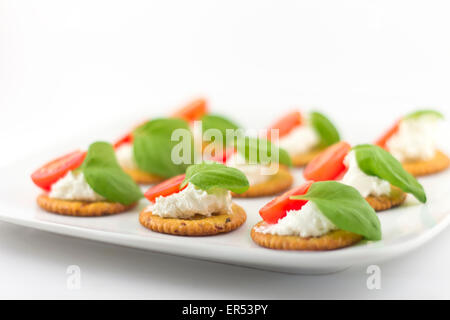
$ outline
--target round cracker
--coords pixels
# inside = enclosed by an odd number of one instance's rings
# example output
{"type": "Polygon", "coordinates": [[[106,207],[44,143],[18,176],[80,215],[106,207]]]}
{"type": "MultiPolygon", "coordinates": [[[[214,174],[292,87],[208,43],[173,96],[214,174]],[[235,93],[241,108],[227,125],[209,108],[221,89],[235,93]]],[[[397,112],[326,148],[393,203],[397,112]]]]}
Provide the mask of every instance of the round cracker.
{"type": "Polygon", "coordinates": [[[49,212],[64,215],[84,217],[89,217],[110,215],[120,213],[128,210],[134,207],[136,203],[129,205],[125,205],[115,202],[99,201],[95,202],[79,201],[66,200],[50,198],[47,194],[38,195],[37,201],[38,205],[43,209],[49,212]]]}
{"type": "Polygon", "coordinates": [[[161,182],[165,180],[165,178],[149,173],[143,171],[138,169],[134,169],[128,168],[123,167],[123,169],[127,174],[131,176],[131,177],[136,183],[143,184],[152,184],[161,182]]]}
{"type": "Polygon", "coordinates": [[[277,194],[288,189],[292,186],[293,182],[293,177],[289,170],[283,167],[280,167],[277,173],[268,180],[264,182],[250,186],[248,190],[240,194],[232,193],[233,197],[249,198],[250,197],[260,197],[272,195],[277,194]]]}
{"type": "Polygon", "coordinates": [[[385,210],[401,205],[405,201],[406,197],[406,193],[399,188],[391,185],[391,191],[389,195],[375,196],[370,195],[365,198],[371,207],[376,211],[381,211],[385,210]]]}
{"type": "Polygon", "coordinates": [[[163,233],[182,236],[204,236],[213,235],[221,233],[226,233],[234,230],[241,226],[246,220],[246,213],[244,209],[236,204],[232,203],[232,213],[228,214],[219,214],[208,217],[197,215],[190,219],[168,218],[164,218],[153,214],[145,209],[140,213],[139,218],[140,223],[145,227],[153,231],[163,233]]]}
{"type": "Polygon", "coordinates": [[[324,150],[322,149],[315,149],[305,153],[299,154],[291,156],[292,162],[293,165],[297,167],[302,167],[306,165],[312,160],[319,154],[324,150]]]}
{"type": "Polygon", "coordinates": [[[436,150],[435,155],[432,159],[423,161],[414,161],[402,163],[404,169],[414,176],[422,176],[431,174],[436,173],[442,171],[446,169],[450,166],[450,161],[449,157],[439,150],[436,150]]]}
{"type": "Polygon", "coordinates": [[[298,236],[286,236],[261,233],[257,231],[257,228],[267,225],[265,221],[260,221],[251,229],[251,237],[255,243],[263,247],[272,249],[285,250],[319,251],[338,249],[352,245],[360,241],[363,237],[360,235],[350,232],[342,230],[337,230],[331,231],[326,234],[319,237],[308,237],[306,238],[298,236]]]}

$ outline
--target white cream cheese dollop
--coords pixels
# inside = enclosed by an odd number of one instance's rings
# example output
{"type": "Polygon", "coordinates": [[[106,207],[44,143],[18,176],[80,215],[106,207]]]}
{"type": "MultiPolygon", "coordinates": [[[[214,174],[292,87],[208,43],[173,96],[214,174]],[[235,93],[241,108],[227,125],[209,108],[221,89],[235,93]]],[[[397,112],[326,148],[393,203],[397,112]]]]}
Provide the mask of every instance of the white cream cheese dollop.
{"type": "Polygon", "coordinates": [[[350,151],[344,160],[344,164],[347,166],[348,170],[344,176],[341,181],[342,183],[353,187],[359,191],[362,197],[366,197],[369,195],[380,196],[389,194],[391,189],[390,183],[375,176],[371,176],[366,174],[359,168],[354,151],[350,151]]]}
{"type": "Polygon", "coordinates": [[[320,141],[320,139],[313,127],[307,124],[303,124],[291,130],[288,134],[283,137],[279,138],[279,146],[284,149],[292,156],[308,152],[318,145],[320,141]]]}
{"type": "Polygon", "coordinates": [[[391,154],[401,162],[412,160],[428,160],[434,157],[436,149],[437,132],[439,119],[433,116],[422,116],[417,118],[405,119],[400,122],[398,131],[387,141],[386,145],[391,154]]]}
{"type": "Polygon", "coordinates": [[[211,192],[207,192],[196,187],[192,184],[188,184],[188,186],[183,190],[177,193],[164,197],[161,196],[155,199],[155,202],[147,207],[146,211],[151,212],[156,215],[166,218],[190,218],[197,214],[206,216],[210,216],[215,213],[230,213],[232,204],[230,191],[222,189],[215,190],[211,192]]]}
{"type": "Polygon", "coordinates": [[[137,165],[135,160],[134,157],[133,148],[133,144],[131,143],[125,143],[120,146],[115,150],[116,156],[117,159],[121,167],[131,169],[137,169],[137,165]]]}
{"type": "Polygon", "coordinates": [[[90,201],[103,201],[106,199],[95,192],[89,185],[86,181],[83,173],[74,173],[70,170],[65,176],[52,185],[49,195],[50,198],[60,199],[67,200],[90,201]]]}
{"type": "Polygon", "coordinates": [[[235,168],[243,172],[249,182],[249,185],[254,185],[268,181],[273,174],[268,174],[273,171],[268,167],[270,166],[266,166],[259,164],[251,164],[247,163],[245,158],[238,153],[236,151],[226,162],[227,166],[235,168]]]}
{"type": "Polygon", "coordinates": [[[282,235],[288,235],[304,237],[318,237],[338,228],[326,217],[322,213],[312,201],[308,201],[300,210],[292,210],[287,212],[286,216],[281,219],[275,224],[268,225],[257,228],[256,231],[267,234],[282,235]]]}

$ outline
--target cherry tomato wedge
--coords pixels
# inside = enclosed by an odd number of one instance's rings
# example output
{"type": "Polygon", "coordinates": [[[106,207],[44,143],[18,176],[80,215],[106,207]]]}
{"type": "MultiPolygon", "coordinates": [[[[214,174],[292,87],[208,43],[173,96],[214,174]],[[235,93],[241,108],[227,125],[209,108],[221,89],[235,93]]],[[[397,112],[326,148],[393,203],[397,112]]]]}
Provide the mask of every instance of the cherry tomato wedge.
{"type": "Polygon", "coordinates": [[[321,181],[334,180],[338,176],[346,169],[343,160],[350,150],[351,146],[347,142],[341,141],[329,147],[322,152],[313,159],[306,167],[303,174],[306,180],[321,181]]]}
{"type": "Polygon", "coordinates": [[[259,212],[264,221],[271,224],[277,223],[279,219],[280,219],[286,216],[287,211],[294,210],[300,210],[307,202],[307,200],[294,200],[290,199],[291,196],[296,195],[302,195],[306,193],[313,182],[314,181],[308,181],[300,186],[294,188],[288,191],[274,199],[261,208],[259,212]]]}
{"type": "Polygon", "coordinates": [[[56,159],[46,164],[32,173],[31,178],[35,184],[43,189],[48,191],[51,189],[51,185],[67,174],[68,172],[77,168],[82,164],[86,156],[86,152],[77,150],[56,159]]]}
{"type": "Polygon", "coordinates": [[[133,140],[132,133],[128,133],[122,137],[113,144],[114,148],[116,149],[125,144],[132,143],[133,140]]]}
{"type": "Polygon", "coordinates": [[[213,161],[221,163],[226,163],[228,159],[230,159],[236,151],[234,147],[231,147],[223,149],[222,150],[221,154],[214,154],[214,156],[212,158],[213,161]]]}
{"type": "Polygon", "coordinates": [[[343,179],[343,178],[347,172],[348,171],[348,167],[345,166],[345,169],[336,176],[333,180],[339,181],[343,179]]]}
{"type": "Polygon", "coordinates": [[[119,148],[121,145],[131,143],[133,142],[133,131],[138,128],[144,125],[148,122],[148,120],[144,120],[146,121],[141,122],[132,129],[134,130],[130,132],[123,136],[114,143],[113,145],[115,149],[119,148]]]}
{"type": "Polygon", "coordinates": [[[152,187],[146,191],[144,195],[148,200],[153,202],[157,197],[161,196],[165,197],[178,192],[182,191],[184,188],[179,189],[181,184],[185,178],[185,174],[180,174],[182,175],[175,176],[171,178],[166,180],[159,184],[152,187]]]}
{"type": "Polygon", "coordinates": [[[399,130],[400,121],[402,120],[397,120],[392,127],[387,130],[378,140],[376,140],[374,144],[379,146],[383,148],[386,148],[387,141],[399,130]]]}
{"type": "Polygon", "coordinates": [[[172,114],[172,117],[181,118],[187,121],[192,121],[199,120],[203,115],[207,114],[208,111],[207,102],[205,99],[201,98],[193,101],[188,104],[182,108],[178,110],[172,114]]]}
{"type": "Polygon", "coordinates": [[[300,112],[296,111],[292,111],[284,116],[274,123],[269,127],[267,132],[267,136],[270,140],[270,131],[273,129],[278,129],[279,131],[279,137],[282,137],[286,135],[293,129],[298,126],[302,124],[302,117],[300,112]]]}

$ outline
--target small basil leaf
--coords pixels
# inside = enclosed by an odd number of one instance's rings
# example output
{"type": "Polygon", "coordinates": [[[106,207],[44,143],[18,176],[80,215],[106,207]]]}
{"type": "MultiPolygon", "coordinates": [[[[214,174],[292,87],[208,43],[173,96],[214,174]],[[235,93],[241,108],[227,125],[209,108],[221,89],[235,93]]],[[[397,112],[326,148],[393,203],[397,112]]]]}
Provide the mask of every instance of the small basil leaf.
{"type": "Polygon", "coordinates": [[[359,168],[368,175],[375,176],[387,181],[393,185],[398,187],[405,192],[413,194],[418,200],[424,203],[426,202],[426,194],[421,184],[410,174],[406,171],[404,169],[400,162],[394,158],[391,154],[379,146],[365,144],[356,146],[353,148],[359,168]]]}
{"type": "Polygon", "coordinates": [[[134,156],[138,167],[143,171],[167,178],[184,173],[188,165],[194,162],[194,147],[192,135],[187,122],[181,119],[168,119],[162,118],[149,121],[140,127],[136,129],[133,133],[134,140],[133,147],[134,156]],[[172,156],[172,152],[177,145],[180,146],[181,141],[172,141],[172,133],[178,129],[183,129],[185,136],[181,138],[186,147],[182,149],[181,155],[184,160],[180,163],[174,163],[172,156]]]}
{"type": "Polygon", "coordinates": [[[225,144],[226,134],[227,129],[236,130],[240,128],[241,127],[232,121],[222,116],[211,114],[207,114],[209,115],[206,115],[201,118],[202,124],[202,128],[203,132],[210,129],[216,129],[220,131],[224,140],[223,141],[224,145],[225,144]]]}
{"type": "Polygon", "coordinates": [[[336,143],[340,141],[340,137],[339,133],[336,128],[333,124],[326,116],[321,113],[317,112],[310,112],[310,118],[311,124],[319,136],[321,141],[321,146],[326,147],[336,143]]]}
{"type": "Polygon", "coordinates": [[[191,165],[186,171],[186,176],[181,186],[182,187],[189,183],[191,183],[201,189],[206,191],[217,188],[229,190],[236,193],[242,193],[248,190],[249,186],[249,183],[245,175],[240,170],[216,163],[200,163],[202,164],[191,165]]]}
{"type": "Polygon", "coordinates": [[[335,181],[314,182],[305,195],[293,196],[289,198],[293,199],[308,200],[313,202],[324,215],[335,225],[340,229],[352,232],[361,235],[370,240],[380,240],[382,237],[380,222],[374,210],[360,194],[357,190],[351,187],[335,181]]]}
{"type": "Polygon", "coordinates": [[[104,142],[94,142],[89,148],[85,159],[81,167],[81,169],[88,184],[94,191],[108,200],[114,202],[118,202],[125,205],[131,204],[139,200],[143,195],[140,189],[135,183],[130,176],[123,171],[119,165],[116,159],[114,150],[111,144],[104,142]]]}
{"type": "Polygon", "coordinates": [[[443,114],[435,110],[418,110],[416,111],[411,113],[403,117],[403,119],[414,119],[419,118],[423,116],[430,116],[442,119],[444,118],[443,114]]]}
{"type": "Polygon", "coordinates": [[[286,150],[282,148],[277,147],[268,140],[266,139],[251,137],[241,137],[236,139],[236,148],[237,152],[243,156],[247,161],[256,161],[256,163],[265,163],[272,159],[278,153],[278,163],[283,164],[287,166],[292,166],[292,162],[290,156],[286,150]]]}

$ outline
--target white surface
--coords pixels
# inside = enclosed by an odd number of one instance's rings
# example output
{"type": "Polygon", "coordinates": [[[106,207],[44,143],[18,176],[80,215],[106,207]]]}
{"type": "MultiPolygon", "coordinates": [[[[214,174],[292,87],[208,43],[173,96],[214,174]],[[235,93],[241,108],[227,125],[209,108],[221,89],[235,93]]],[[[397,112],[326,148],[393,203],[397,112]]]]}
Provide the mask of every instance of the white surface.
{"type": "MultiPolygon", "coordinates": [[[[161,113],[194,95],[203,93],[209,96],[215,110],[232,114],[243,124],[264,126],[277,114],[294,106],[320,107],[339,124],[347,118],[353,121],[352,127],[341,128],[345,137],[352,137],[352,143],[370,141],[396,117],[415,106],[437,106],[449,117],[450,45],[445,39],[450,26],[447,14],[450,5],[445,1],[381,1],[349,1],[285,2],[279,5],[269,1],[216,3],[209,1],[116,2],[80,1],[73,3],[54,1],[3,1],[0,13],[0,109],[0,134],[3,151],[0,163],[4,164],[40,149],[50,141],[62,142],[82,131],[92,131],[94,139],[109,138],[97,130],[112,120],[126,117],[127,110],[133,108],[149,115],[161,113]],[[351,135],[353,128],[366,130],[357,137],[351,135]]],[[[450,231],[446,230],[432,242],[410,255],[382,265],[382,290],[374,291],[367,290],[365,268],[353,268],[338,274],[320,277],[283,275],[164,256],[58,236],[2,224],[0,235],[0,296],[5,297],[40,297],[229,298],[377,298],[424,297],[449,298],[450,231]],[[81,291],[67,291],[65,270],[69,264],[81,265],[83,278],[81,291]]],[[[116,131],[118,135],[127,127],[126,123],[116,131]]]]}
{"type": "MultiPolygon", "coordinates": [[[[258,212],[272,197],[249,199],[233,199],[247,211],[247,220],[245,224],[233,232],[211,237],[181,237],[151,232],[139,224],[138,214],[148,203],[147,199],[142,200],[137,207],[126,213],[96,218],[66,217],[45,212],[36,205],[35,199],[42,192],[32,184],[26,171],[37,163],[44,163],[48,159],[42,154],[28,156],[25,160],[0,168],[0,175],[4,181],[15,181],[14,185],[6,184],[0,185],[0,220],[38,229],[73,236],[170,254],[282,272],[312,274],[336,272],[354,265],[372,264],[397,257],[417,248],[433,238],[446,228],[450,221],[450,199],[447,194],[450,189],[450,171],[421,180],[427,194],[427,204],[421,204],[410,196],[402,207],[379,214],[383,237],[381,241],[365,243],[338,250],[323,252],[303,252],[272,250],[259,247],[250,238],[251,227],[261,220],[258,212]]],[[[294,183],[298,185],[303,181],[300,170],[295,170],[297,179],[294,183]]],[[[82,143],[67,141],[67,145],[78,145],[82,143]]]]}

